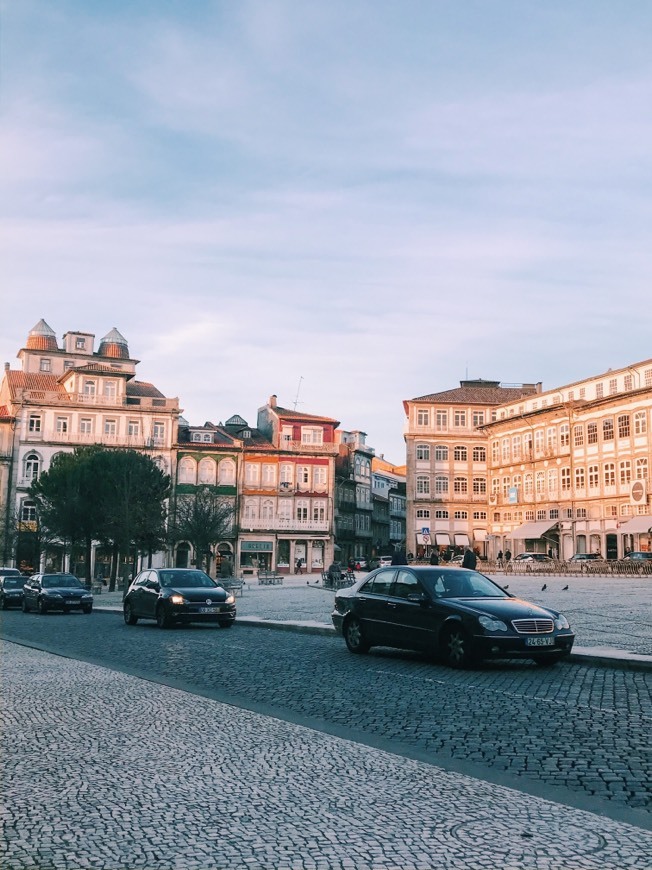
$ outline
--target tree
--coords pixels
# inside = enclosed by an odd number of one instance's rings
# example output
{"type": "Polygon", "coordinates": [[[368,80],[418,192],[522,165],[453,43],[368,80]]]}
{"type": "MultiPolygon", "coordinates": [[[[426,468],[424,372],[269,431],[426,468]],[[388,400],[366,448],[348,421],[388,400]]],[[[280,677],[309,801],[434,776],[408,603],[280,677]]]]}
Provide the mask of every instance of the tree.
{"type": "Polygon", "coordinates": [[[173,541],[187,541],[193,546],[196,568],[203,568],[205,564],[207,572],[210,568],[212,547],[225,537],[233,533],[234,507],[232,500],[217,495],[209,486],[199,488],[194,494],[179,496],[176,507],[176,514],[171,529],[171,537],[173,541]]]}

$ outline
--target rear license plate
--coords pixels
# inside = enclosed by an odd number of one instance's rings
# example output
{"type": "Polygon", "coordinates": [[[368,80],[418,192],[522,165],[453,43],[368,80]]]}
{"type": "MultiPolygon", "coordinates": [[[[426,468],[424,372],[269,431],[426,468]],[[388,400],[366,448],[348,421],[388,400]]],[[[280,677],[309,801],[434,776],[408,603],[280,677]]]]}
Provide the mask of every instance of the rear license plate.
{"type": "Polygon", "coordinates": [[[220,607],[201,607],[199,610],[200,613],[210,614],[213,613],[219,613],[220,611],[220,607]]]}
{"type": "Polygon", "coordinates": [[[539,647],[544,646],[554,646],[554,637],[527,637],[526,640],[526,645],[539,647]]]}

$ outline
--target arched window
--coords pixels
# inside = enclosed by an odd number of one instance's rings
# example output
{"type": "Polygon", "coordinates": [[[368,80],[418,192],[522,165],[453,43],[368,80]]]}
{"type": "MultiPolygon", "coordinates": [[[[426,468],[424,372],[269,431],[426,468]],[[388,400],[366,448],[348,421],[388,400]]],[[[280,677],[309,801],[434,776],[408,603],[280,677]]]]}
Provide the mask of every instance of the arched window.
{"type": "Polygon", "coordinates": [[[435,477],[435,493],[441,495],[448,494],[449,488],[449,481],[447,476],[443,475],[439,475],[435,477]]]}
{"type": "Polygon", "coordinates": [[[236,476],[235,462],[231,459],[224,459],[219,463],[218,470],[219,483],[222,485],[234,485],[236,476]]]}
{"type": "Polygon", "coordinates": [[[486,462],[486,449],[483,447],[473,447],[473,462],[486,462]]]}
{"type": "Polygon", "coordinates": [[[244,518],[245,522],[248,520],[253,520],[258,518],[258,514],[259,502],[257,498],[249,498],[245,500],[244,509],[244,518]]]}
{"type": "Polygon", "coordinates": [[[274,502],[270,499],[263,499],[261,505],[260,518],[264,520],[272,520],[274,515],[274,502]]]}
{"type": "Polygon", "coordinates": [[[468,452],[466,446],[456,446],[454,449],[454,461],[467,461],[468,456],[468,452]]]}
{"type": "Polygon", "coordinates": [[[486,494],[487,488],[486,483],[486,479],[482,478],[473,478],[473,491],[474,495],[481,495],[486,494]]]}
{"type": "Polygon", "coordinates": [[[416,447],[416,460],[430,460],[430,446],[423,444],[418,444],[416,447]]]}
{"type": "Polygon", "coordinates": [[[33,482],[39,479],[41,468],[41,460],[38,454],[34,452],[29,452],[24,459],[24,472],[23,476],[25,481],[33,482]]]}
{"type": "Polygon", "coordinates": [[[444,445],[435,445],[435,460],[444,461],[448,461],[448,447],[444,445]]]}
{"type": "Polygon", "coordinates": [[[466,494],[468,490],[468,483],[467,478],[463,477],[454,477],[454,492],[458,494],[466,494]]]}
{"type": "Polygon", "coordinates": [[[430,494],[430,480],[428,476],[424,475],[418,475],[416,479],[416,491],[417,495],[426,495],[430,494]]]}
{"type": "Polygon", "coordinates": [[[204,457],[200,462],[198,468],[198,480],[200,484],[210,485],[214,485],[216,481],[216,466],[214,460],[208,457],[204,457]]]}
{"type": "Polygon", "coordinates": [[[184,457],[180,462],[178,468],[178,480],[180,484],[195,484],[196,480],[196,465],[194,460],[190,457],[184,457]]]}

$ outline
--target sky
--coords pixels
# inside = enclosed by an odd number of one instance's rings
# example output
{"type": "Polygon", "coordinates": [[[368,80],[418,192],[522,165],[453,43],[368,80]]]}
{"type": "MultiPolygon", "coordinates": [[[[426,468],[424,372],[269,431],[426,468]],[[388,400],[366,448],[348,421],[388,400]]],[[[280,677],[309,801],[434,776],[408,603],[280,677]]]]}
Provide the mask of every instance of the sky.
{"type": "Polygon", "coordinates": [[[274,393],[283,407],[334,418],[346,429],[367,432],[367,443],[397,465],[405,461],[403,400],[453,388],[466,378],[542,384],[546,390],[652,357],[652,2],[589,0],[333,0],[311,3],[288,0],[0,0],[0,359],[15,366],[30,329],[43,317],[60,339],[66,331],[93,332],[98,340],[116,326],[139,363],[137,377],[176,397],[189,423],[222,422],[237,412],[254,426],[258,409],[274,393]]]}

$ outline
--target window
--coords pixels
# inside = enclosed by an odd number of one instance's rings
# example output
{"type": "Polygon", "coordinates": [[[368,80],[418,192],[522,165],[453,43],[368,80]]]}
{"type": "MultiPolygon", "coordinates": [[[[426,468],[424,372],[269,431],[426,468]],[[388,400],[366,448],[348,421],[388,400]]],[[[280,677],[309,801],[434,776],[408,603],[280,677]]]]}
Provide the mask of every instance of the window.
{"type": "Polygon", "coordinates": [[[630,416],[627,414],[623,415],[620,415],[617,420],[618,426],[618,438],[628,438],[630,435],[630,416]]]}
{"type": "Polygon", "coordinates": [[[165,423],[157,421],[153,423],[152,435],[155,443],[160,444],[164,442],[165,438],[165,423]]]}
{"type": "Polygon", "coordinates": [[[136,420],[129,420],[128,423],[128,435],[131,437],[138,437],[140,434],[140,422],[136,420]]]}
{"type": "Polygon", "coordinates": [[[41,358],[40,361],[40,372],[51,372],[51,359],[41,358]]]}
{"type": "Polygon", "coordinates": [[[307,487],[310,481],[310,467],[303,465],[299,465],[301,466],[297,466],[297,482],[300,487],[305,488],[307,487]]]}
{"type": "Polygon", "coordinates": [[[599,485],[599,480],[598,465],[592,465],[588,467],[588,482],[589,488],[597,488],[599,485]]]}
{"type": "Polygon", "coordinates": [[[482,478],[473,478],[473,495],[482,495],[486,494],[487,488],[486,479],[482,478]]]}
{"type": "Polygon", "coordinates": [[[466,511],[455,511],[454,514],[454,519],[459,520],[464,520],[468,519],[468,512],[466,511]]]}
{"type": "Polygon", "coordinates": [[[550,509],[549,514],[549,519],[554,520],[560,519],[559,518],[559,510],[557,509],[550,509]]]}
{"type": "Polygon", "coordinates": [[[67,417],[56,417],[56,429],[57,433],[64,434],[68,432],[69,426],[69,421],[67,417]]]}
{"type": "Polygon", "coordinates": [[[87,397],[94,397],[96,394],[96,381],[87,379],[83,384],[83,395],[87,397]]]}
{"type": "Polygon", "coordinates": [[[416,460],[430,460],[430,447],[427,445],[420,444],[416,446],[416,460]]]}
{"type": "Polygon", "coordinates": [[[29,418],[29,422],[28,427],[30,433],[40,433],[42,428],[42,419],[40,415],[31,414],[29,418]]]}
{"type": "Polygon", "coordinates": [[[30,481],[32,482],[38,480],[40,474],[41,464],[40,458],[37,453],[32,452],[27,454],[24,460],[24,476],[25,481],[30,481]]]}
{"type": "Polygon", "coordinates": [[[580,490],[584,489],[586,484],[585,475],[585,469],[581,467],[577,467],[575,470],[575,488],[580,490]]]}
{"type": "Polygon", "coordinates": [[[487,519],[487,515],[486,511],[475,511],[477,512],[473,512],[473,520],[485,520],[487,519]]]}
{"type": "Polygon", "coordinates": [[[648,462],[647,458],[637,458],[636,461],[636,479],[640,480],[648,478],[648,462]]]}
{"type": "Polygon", "coordinates": [[[325,501],[321,500],[314,500],[312,508],[313,521],[320,522],[325,521],[326,517],[326,505],[325,501]]]}
{"type": "Polygon", "coordinates": [[[114,419],[105,419],[104,424],[104,435],[111,437],[115,437],[117,430],[117,421],[114,419]]]}
{"type": "Polygon", "coordinates": [[[282,489],[289,489],[293,482],[293,465],[290,463],[282,463],[280,466],[280,483],[282,489]]]}
{"type": "Polygon", "coordinates": [[[587,444],[596,444],[598,441],[598,434],[597,423],[593,422],[587,423],[587,444]]]}
{"type": "Polygon", "coordinates": [[[544,434],[543,430],[537,430],[534,437],[535,449],[536,454],[541,455],[544,449],[544,434]]]}
{"type": "Polygon", "coordinates": [[[245,500],[244,509],[244,521],[250,520],[254,520],[258,518],[258,514],[259,504],[258,499],[253,498],[249,498],[245,500]]]}
{"type": "Polygon", "coordinates": [[[84,338],[77,337],[75,341],[75,347],[77,350],[81,350],[85,349],[85,345],[86,343],[84,338]]]}
{"type": "Polygon", "coordinates": [[[573,430],[574,446],[579,447],[584,445],[584,429],[582,423],[574,426],[573,430]]]}
{"type": "Polygon", "coordinates": [[[259,484],[260,476],[260,464],[252,462],[245,462],[245,484],[249,486],[256,486],[259,484]]]}
{"type": "Polygon", "coordinates": [[[74,361],[70,360],[65,360],[64,363],[64,371],[66,371],[74,367],[74,361]]]}
{"type": "Polygon", "coordinates": [[[446,430],[448,427],[448,414],[446,410],[436,410],[436,428],[439,430],[446,430]]]}
{"type": "Polygon", "coordinates": [[[313,485],[316,487],[325,487],[327,483],[327,466],[315,466],[313,469],[313,485]]]}
{"type": "Polygon", "coordinates": [[[518,461],[521,456],[521,452],[522,442],[521,435],[516,435],[512,437],[512,456],[514,460],[518,461]]]}
{"type": "Polygon", "coordinates": [[[421,409],[417,409],[417,426],[421,426],[425,427],[429,426],[429,422],[430,416],[429,409],[419,408],[421,409]]]}
{"type": "Polygon", "coordinates": [[[556,493],[557,489],[557,482],[558,478],[556,469],[548,469],[548,490],[550,494],[556,493]]]}
{"type": "Polygon", "coordinates": [[[615,470],[615,463],[609,462],[610,463],[605,463],[603,471],[604,475],[604,486],[615,486],[616,481],[615,470]]]}
{"type": "Polygon", "coordinates": [[[610,441],[614,439],[614,426],[613,419],[605,419],[603,422],[603,441],[610,441]]]}
{"type": "Polygon", "coordinates": [[[192,441],[195,442],[201,442],[202,440],[202,433],[198,432],[194,432],[193,434],[192,432],[192,441]]]}
{"type": "Polygon", "coordinates": [[[556,451],[557,445],[557,431],[556,427],[548,427],[546,431],[546,447],[549,452],[553,452],[556,451]]]}
{"type": "Polygon", "coordinates": [[[323,444],[323,429],[320,427],[302,427],[301,432],[301,442],[304,444],[312,444],[319,445],[323,444]]]}
{"type": "Polygon", "coordinates": [[[28,500],[24,500],[21,505],[20,518],[21,522],[28,523],[35,523],[37,518],[36,511],[36,505],[34,501],[28,500]]]}
{"type": "Polygon", "coordinates": [[[484,411],[473,411],[472,417],[473,423],[473,427],[476,428],[484,425],[484,411]]]}
{"type": "Polygon", "coordinates": [[[565,467],[561,469],[561,491],[567,491],[571,489],[571,482],[570,467],[565,467]]]}
{"type": "Polygon", "coordinates": [[[530,472],[524,475],[524,493],[527,495],[531,495],[533,491],[533,476],[530,472]]]}
{"type": "MultiPolygon", "coordinates": [[[[535,481],[536,492],[539,494],[543,494],[545,490],[545,472],[541,471],[537,471],[535,481]]],[[[562,482],[563,480],[563,468],[562,470],[562,482]]]]}
{"type": "Polygon", "coordinates": [[[288,442],[293,441],[293,430],[291,426],[283,426],[281,432],[281,441],[288,442]]]}
{"type": "Polygon", "coordinates": [[[467,424],[467,414],[466,410],[454,410],[454,426],[457,428],[466,428],[467,424]]]}
{"type": "Polygon", "coordinates": [[[596,398],[602,398],[604,394],[604,387],[602,383],[598,383],[597,385],[596,383],[596,398]]]}
{"type": "Polygon", "coordinates": [[[435,461],[448,461],[448,447],[443,445],[435,445],[435,461]]]}
{"type": "Polygon", "coordinates": [[[628,484],[632,479],[632,475],[631,460],[624,460],[619,463],[619,474],[620,484],[623,485],[628,484]]]}
{"type": "Polygon", "coordinates": [[[117,390],[115,381],[110,381],[104,381],[104,396],[109,400],[115,400],[117,390]]]}
{"type": "Polygon", "coordinates": [[[216,481],[216,467],[215,462],[212,458],[206,457],[200,461],[198,468],[198,479],[200,484],[207,485],[214,485],[216,481]]]}
{"type": "Polygon", "coordinates": [[[220,485],[231,485],[235,484],[236,476],[236,469],[235,462],[231,459],[222,459],[218,465],[218,480],[220,485]]]}
{"type": "Polygon", "coordinates": [[[272,499],[263,499],[260,506],[260,519],[265,520],[272,520],[274,515],[274,507],[272,499]]]}
{"type": "Polygon", "coordinates": [[[510,458],[510,442],[509,438],[503,438],[501,444],[501,456],[503,462],[508,462],[510,458]]]}
{"type": "Polygon", "coordinates": [[[527,433],[523,436],[524,450],[524,456],[527,458],[532,456],[533,448],[533,440],[532,433],[527,433]]]}
{"type": "Polygon", "coordinates": [[[647,419],[645,411],[637,411],[634,415],[634,434],[636,435],[647,434],[647,419]]]}
{"type": "Polygon", "coordinates": [[[468,457],[468,452],[466,447],[462,446],[456,446],[454,449],[454,461],[467,461],[468,457]]]}
{"type": "Polygon", "coordinates": [[[474,462],[486,462],[486,449],[483,447],[474,447],[472,456],[474,462]]]}
{"type": "Polygon", "coordinates": [[[297,501],[296,506],[296,519],[300,522],[307,522],[308,518],[309,501],[301,499],[297,501]]]}
{"type": "Polygon", "coordinates": [[[420,508],[416,510],[416,519],[430,519],[430,510],[428,509],[420,508]]]}
{"type": "Polygon", "coordinates": [[[449,512],[446,510],[436,510],[435,513],[435,518],[438,519],[449,519],[449,512]]]}
{"type": "Polygon", "coordinates": [[[80,434],[84,434],[88,435],[93,433],[93,422],[92,418],[80,418],[79,428],[80,434]]]}
{"type": "Polygon", "coordinates": [[[448,494],[449,488],[449,481],[447,476],[439,475],[435,477],[435,494],[439,495],[443,495],[448,494]]]}
{"type": "Polygon", "coordinates": [[[264,463],[262,466],[262,480],[263,486],[275,486],[276,482],[276,465],[269,463],[264,463]]]}
{"type": "Polygon", "coordinates": [[[454,477],[454,492],[458,494],[466,494],[468,491],[468,482],[466,478],[462,477],[454,477]]]}
{"type": "Polygon", "coordinates": [[[648,369],[646,369],[644,373],[644,382],[646,387],[652,386],[652,368],[648,369]]]}
{"type": "Polygon", "coordinates": [[[196,479],[196,468],[194,460],[189,457],[185,457],[179,462],[178,471],[178,479],[180,484],[194,484],[196,479]]]}
{"type": "Polygon", "coordinates": [[[499,460],[499,450],[500,446],[498,440],[492,442],[491,447],[492,457],[492,461],[495,465],[499,460]]]}
{"type": "Polygon", "coordinates": [[[624,375],[624,390],[630,392],[633,388],[633,380],[631,374],[624,375]]]}
{"type": "Polygon", "coordinates": [[[617,378],[613,378],[609,380],[609,395],[613,395],[617,393],[617,378]]]}
{"type": "Polygon", "coordinates": [[[428,476],[424,475],[418,475],[416,479],[416,491],[417,495],[426,495],[430,494],[430,480],[428,476]]]}
{"type": "Polygon", "coordinates": [[[546,515],[546,511],[542,509],[540,509],[536,511],[537,520],[543,520],[547,519],[546,515]]]}

